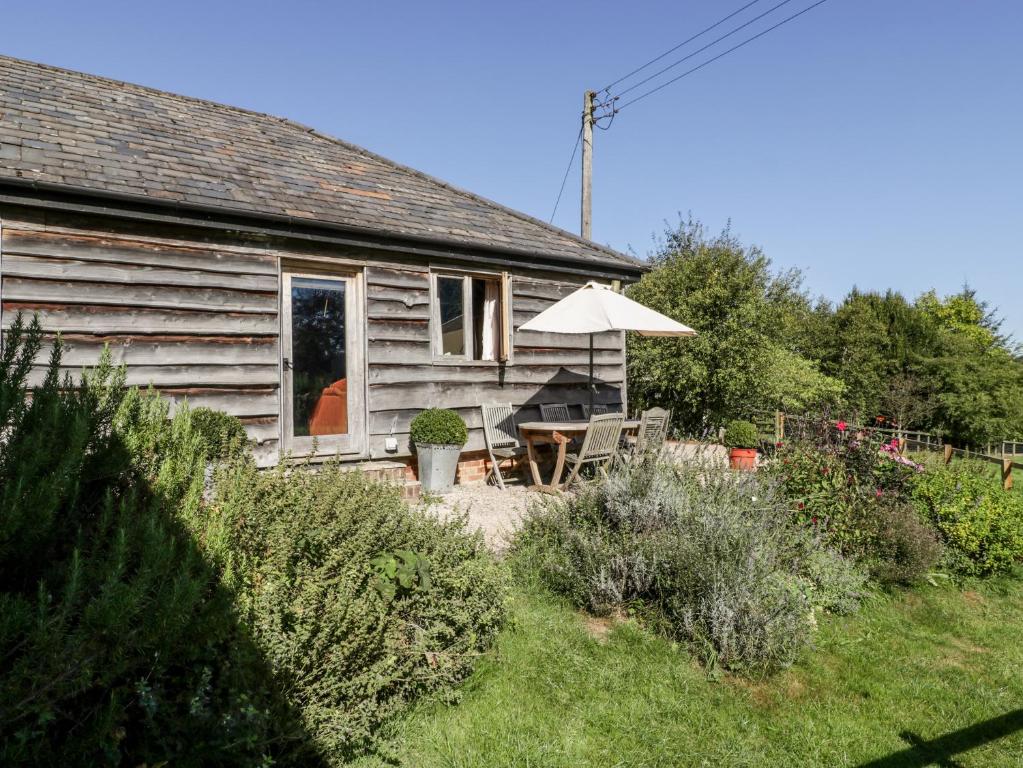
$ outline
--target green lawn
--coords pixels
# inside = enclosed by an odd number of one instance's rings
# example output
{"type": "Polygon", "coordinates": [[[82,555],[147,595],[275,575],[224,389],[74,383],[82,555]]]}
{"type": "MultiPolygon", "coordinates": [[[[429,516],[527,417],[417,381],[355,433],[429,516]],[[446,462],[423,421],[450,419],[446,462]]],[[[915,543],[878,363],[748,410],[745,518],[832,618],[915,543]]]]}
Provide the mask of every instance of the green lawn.
{"type": "Polygon", "coordinates": [[[401,726],[402,763],[413,766],[860,766],[960,765],[965,766],[1023,766],[1023,580],[1000,579],[963,591],[950,587],[924,587],[912,592],[872,597],[857,616],[823,619],[817,647],[792,669],[757,683],[728,676],[714,682],[684,649],[651,635],[632,622],[618,623],[609,633],[559,600],[522,587],[512,597],[511,622],[467,686],[460,704],[426,706],[401,726]]]}

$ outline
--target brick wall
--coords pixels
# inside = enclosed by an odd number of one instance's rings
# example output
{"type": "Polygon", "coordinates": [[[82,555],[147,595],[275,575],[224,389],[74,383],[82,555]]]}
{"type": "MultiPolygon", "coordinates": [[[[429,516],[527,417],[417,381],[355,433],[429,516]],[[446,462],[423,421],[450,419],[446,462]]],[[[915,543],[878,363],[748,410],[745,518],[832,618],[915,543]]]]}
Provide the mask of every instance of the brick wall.
{"type": "MultiPolygon", "coordinates": [[[[489,457],[486,451],[464,452],[460,457],[456,472],[456,483],[467,485],[481,483],[485,481],[490,465],[489,457]]],[[[405,476],[408,482],[418,481],[418,467],[415,457],[411,457],[406,465],[405,476]]],[[[512,466],[510,459],[501,462],[500,467],[506,478],[512,466]]]]}

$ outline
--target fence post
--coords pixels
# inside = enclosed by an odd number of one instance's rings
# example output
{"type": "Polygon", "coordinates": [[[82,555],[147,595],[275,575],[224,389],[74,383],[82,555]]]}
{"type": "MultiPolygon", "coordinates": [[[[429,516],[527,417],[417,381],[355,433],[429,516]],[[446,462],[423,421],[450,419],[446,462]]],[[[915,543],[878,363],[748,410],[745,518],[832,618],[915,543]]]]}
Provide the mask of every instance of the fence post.
{"type": "Polygon", "coordinates": [[[1012,472],[1013,466],[1013,462],[1012,458],[1002,458],[1002,474],[1003,488],[1007,491],[1013,489],[1013,477],[1012,472]]]}
{"type": "Polygon", "coordinates": [[[905,437],[898,437],[898,450],[899,454],[904,456],[906,452],[907,441],[905,437]]]}
{"type": "Polygon", "coordinates": [[[776,411],[775,416],[775,432],[776,442],[782,442],[785,438],[785,414],[780,411],[776,411]]]}
{"type": "Polygon", "coordinates": [[[953,456],[953,446],[950,444],[944,444],[944,461],[945,465],[950,464],[953,456]]]}

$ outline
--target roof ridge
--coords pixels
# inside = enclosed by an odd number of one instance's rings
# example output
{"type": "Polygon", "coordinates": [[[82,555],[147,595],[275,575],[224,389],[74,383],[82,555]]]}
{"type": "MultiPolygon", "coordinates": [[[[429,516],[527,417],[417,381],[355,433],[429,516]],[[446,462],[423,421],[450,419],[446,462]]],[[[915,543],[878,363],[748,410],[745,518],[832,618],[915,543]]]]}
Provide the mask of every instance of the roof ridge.
{"type": "Polygon", "coordinates": [[[303,131],[318,138],[338,144],[350,150],[414,175],[477,202],[495,207],[518,219],[547,229],[571,240],[601,251],[606,254],[630,263],[640,263],[635,259],[609,247],[587,239],[566,230],[463,188],[432,175],[416,169],[291,118],[189,95],[165,90],[141,84],[40,62],[36,62],[0,53],[0,58],[68,74],[81,78],[134,89],[244,114],[272,119],[303,131]]]}

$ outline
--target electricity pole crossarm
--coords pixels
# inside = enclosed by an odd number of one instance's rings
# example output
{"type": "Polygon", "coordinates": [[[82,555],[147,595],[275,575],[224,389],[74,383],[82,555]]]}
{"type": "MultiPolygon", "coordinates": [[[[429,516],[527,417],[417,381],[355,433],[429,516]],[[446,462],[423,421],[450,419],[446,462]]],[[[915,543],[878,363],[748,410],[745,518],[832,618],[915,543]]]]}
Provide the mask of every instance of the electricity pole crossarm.
{"type": "Polygon", "coordinates": [[[581,232],[583,238],[592,239],[592,149],[594,114],[595,109],[594,100],[596,93],[592,91],[586,91],[584,95],[584,107],[582,115],[582,137],[581,232]]]}

